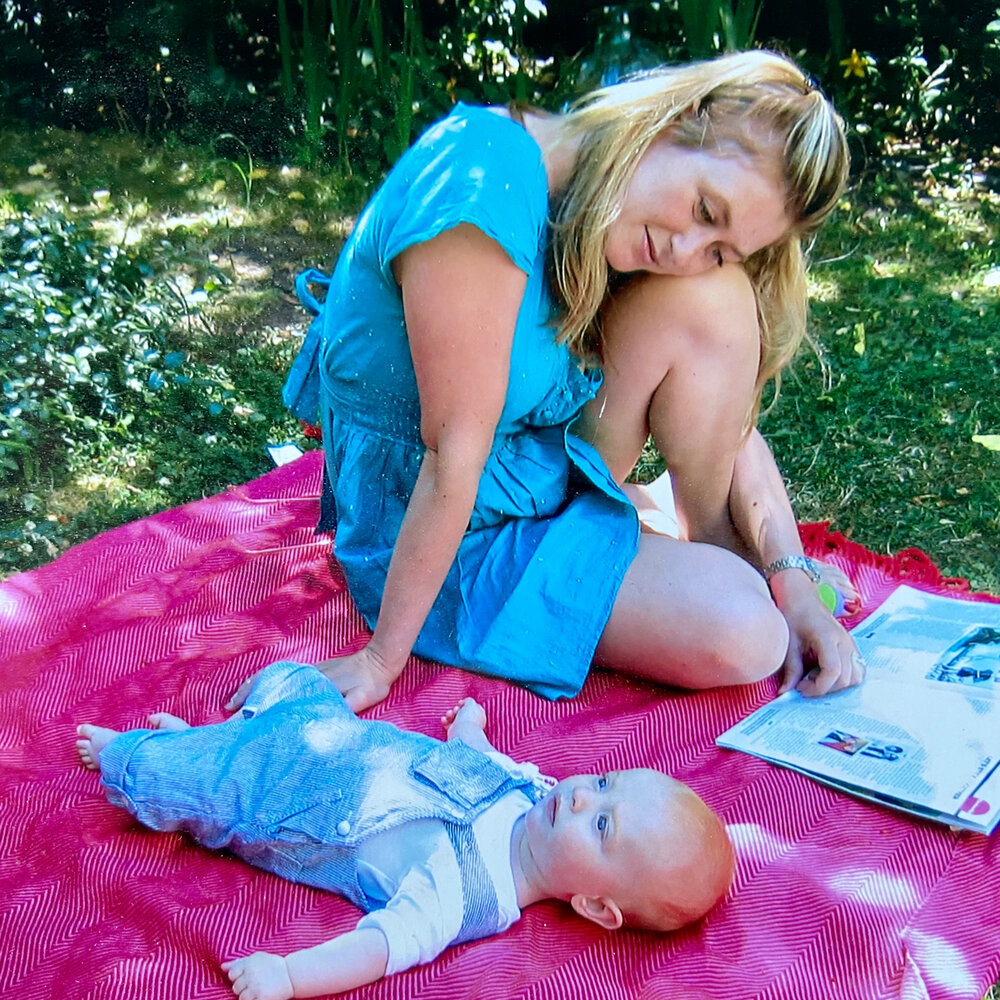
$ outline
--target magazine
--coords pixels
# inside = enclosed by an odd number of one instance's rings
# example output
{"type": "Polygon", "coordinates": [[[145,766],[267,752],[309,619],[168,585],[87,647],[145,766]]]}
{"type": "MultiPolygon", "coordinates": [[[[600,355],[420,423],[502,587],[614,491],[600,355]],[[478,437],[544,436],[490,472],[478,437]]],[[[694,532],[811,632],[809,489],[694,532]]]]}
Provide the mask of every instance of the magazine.
{"type": "Polygon", "coordinates": [[[721,735],[716,743],[793,769],[850,794],[957,827],[989,834],[1000,824],[1000,605],[931,595],[903,585],[851,632],[868,666],[863,685],[820,698],[807,699],[793,691],[785,693],[721,735]]]}

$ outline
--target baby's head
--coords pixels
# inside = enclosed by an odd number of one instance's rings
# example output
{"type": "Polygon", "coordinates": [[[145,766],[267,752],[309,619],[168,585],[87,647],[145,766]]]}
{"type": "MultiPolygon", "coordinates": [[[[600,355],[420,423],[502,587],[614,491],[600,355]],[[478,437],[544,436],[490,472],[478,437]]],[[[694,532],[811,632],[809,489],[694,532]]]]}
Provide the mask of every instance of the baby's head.
{"type": "Polygon", "coordinates": [[[600,775],[579,775],[563,780],[525,816],[522,835],[515,845],[516,863],[537,892],[536,898],[563,898],[581,915],[611,930],[624,925],[652,930],[671,931],[700,918],[721,898],[731,884],[735,855],[720,818],[689,787],[655,770],[633,769],[600,775]]]}

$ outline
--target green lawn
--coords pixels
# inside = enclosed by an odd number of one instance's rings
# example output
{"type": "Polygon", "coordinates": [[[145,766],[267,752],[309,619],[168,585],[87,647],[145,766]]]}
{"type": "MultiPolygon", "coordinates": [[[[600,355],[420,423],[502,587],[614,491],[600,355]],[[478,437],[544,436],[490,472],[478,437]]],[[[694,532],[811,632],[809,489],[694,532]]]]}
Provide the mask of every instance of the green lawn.
{"type": "Polygon", "coordinates": [[[1000,249],[996,243],[1000,198],[975,182],[972,171],[886,167],[860,185],[815,247],[813,315],[820,355],[802,355],[763,428],[775,450],[801,519],[830,520],[834,527],[882,554],[913,545],[925,550],[946,574],[968,577],[976,588],[1000,593],[1000,453],[973,439],[1000,433],[1000,339],[1000,249]]]}
{"type": "MultiPolygon", "coordinates": [[[[4,133],[5,162],[0,168],[0,212],[7,217],[53,207],[75,220],[91,220],[107,240],[142,258],[153,281],[167,282],[188,305],[165,347],[183,355],[193,383],[143,396],[129,425],[90,443],[36,457],[21,506],[9,499],[0,514],[0,571],[29,568],[101,530],[267,471],[266,442],[294,438],[298,428],[283,412],[277,395],[305,318],[289,294],[294,273],[304,265],[328,266],[349,227],[364,190],[361,179],[251,163],[236,150],[147,147],[123,137],[96,138],[51,131],[42,134],[4,133]]],[[[785,473],[800,520],[822,520],[881,554],[917,545],[947,574],[968,577],[975,588],[1000,593],[1000,455],[973,437],[1000,434],[999,349],[1000,261],[996,240],[1000,199],[971,167],[923,159],[910,150],[895,163],[869,168],[814,247],[812,318],[819,353],[804,352],[786,376],[779,400],[761,423],[785,473]]]]}

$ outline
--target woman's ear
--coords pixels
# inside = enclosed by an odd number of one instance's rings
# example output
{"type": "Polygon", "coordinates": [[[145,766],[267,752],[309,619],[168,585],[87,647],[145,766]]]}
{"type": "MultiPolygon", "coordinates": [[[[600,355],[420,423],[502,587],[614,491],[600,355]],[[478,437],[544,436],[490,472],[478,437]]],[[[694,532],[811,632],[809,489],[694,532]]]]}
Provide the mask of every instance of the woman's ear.
{"type": "Polygon", "coordinates": [[[576,894],[570,898],[569,902],[573,909],[581,916],[597,924],[607,930],[615,930],[620,928],[624,922],[623,913],[616,903],[608,897],[602,896],[588,896],[581,894],[576,894]]]}

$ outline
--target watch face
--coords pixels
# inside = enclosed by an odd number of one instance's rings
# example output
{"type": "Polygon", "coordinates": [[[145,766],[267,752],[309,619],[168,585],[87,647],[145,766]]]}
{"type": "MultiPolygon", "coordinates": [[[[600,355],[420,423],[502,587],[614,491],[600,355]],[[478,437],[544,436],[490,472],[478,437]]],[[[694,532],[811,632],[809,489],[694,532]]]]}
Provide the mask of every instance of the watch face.
{"type": "Polygon", "coordinates": [[[809,557],[802,557],[801,561],[797,560],[795,564],[797,568],[803,569],[815,583],[819,581],[819,575],[812,561],[809,557]]]}

